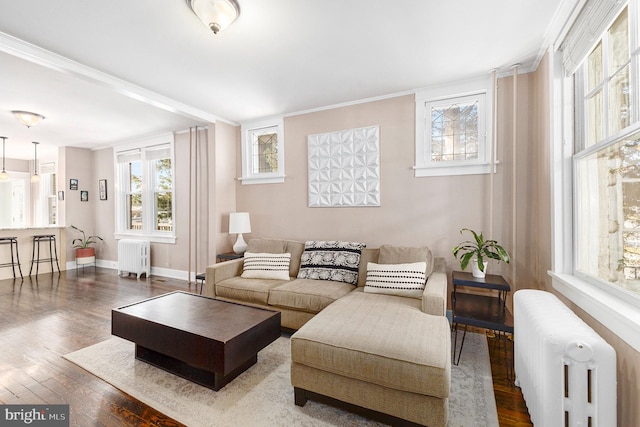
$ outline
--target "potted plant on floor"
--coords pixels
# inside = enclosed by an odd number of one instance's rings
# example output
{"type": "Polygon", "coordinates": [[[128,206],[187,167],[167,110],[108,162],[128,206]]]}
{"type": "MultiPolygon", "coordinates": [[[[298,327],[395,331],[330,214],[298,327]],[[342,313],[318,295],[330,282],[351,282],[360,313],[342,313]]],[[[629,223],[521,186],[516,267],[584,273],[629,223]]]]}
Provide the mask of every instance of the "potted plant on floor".
{"type": "Polygon", "coordinates": [[[508,264],[510,261],[510,257],[507,251],[495,240],[485,239],[482,233],[479,234],[470,229],[464,228],[460,230],[461,234],[466,231],[470,232],[474,238],[473,242],[469,240],[461,243],[454,247],[452,251],[454,256],[460,259],[460,265],[462,270],[466,269],[470,262],[472,262],[472,273],[474,277],[481,278],[485,277],[488,259],[493,259],[499,261],[503,261],[508,264]]]}
{"type": "Polygon", "coordinates": [[[96,239],[103,240],[100,236],[94,235],[87,237],[84,231],[73,225],[70,227],[82,233],[82,238],[77,238],[72,241],[72,247],[75,248],[76,264],[79,265],[95,263],[95,248],[89,245],[95,244],[97,240],[93,240],[96,239]]]}

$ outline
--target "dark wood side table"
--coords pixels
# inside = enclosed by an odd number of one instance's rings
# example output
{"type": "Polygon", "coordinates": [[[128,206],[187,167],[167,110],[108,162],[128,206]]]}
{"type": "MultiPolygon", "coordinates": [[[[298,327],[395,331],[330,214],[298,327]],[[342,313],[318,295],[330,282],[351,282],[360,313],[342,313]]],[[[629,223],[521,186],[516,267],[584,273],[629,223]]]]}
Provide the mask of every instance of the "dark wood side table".
{"type": "Polygon", "coordinates": [[[229,252],[231,253],[225,253],[217,254],[217,260],[218,262],[222,262],[245,257],[244,256],[244,254],[237,254],[233,252],[229,252]]]}
{"type": "Polygon", "coordinates": [[[506,334],[513,334],[513,317],[506,305],[506,299],[511,289],[510,285],[502,276],[487,274],[485,278],[475,278],[471,273],[455,271],[452,273],[453,283],[452,300],[453,328],[455,332],[454,338],[453,361],[456,366],[459,362],[468,326],[476,327],[491,330],[498,333],[499,338],[504,340],[505,359],[506,357],[506,334]],[[486,289],[492,292],[487,295],[482,295],[460,292],[458,287],[468,287],[486,289]],[[457,334],[458,330],[457,325],[464,325],[464,332],[456,361],[457,334]]]}

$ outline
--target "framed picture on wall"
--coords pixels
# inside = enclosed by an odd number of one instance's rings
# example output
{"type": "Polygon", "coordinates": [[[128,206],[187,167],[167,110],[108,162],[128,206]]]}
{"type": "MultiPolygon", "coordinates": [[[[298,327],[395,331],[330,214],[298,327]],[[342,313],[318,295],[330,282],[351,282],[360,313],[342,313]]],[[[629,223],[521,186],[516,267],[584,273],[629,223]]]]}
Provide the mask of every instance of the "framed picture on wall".
{"type": "Polygon", "coordinates": [[[99,181],[99,196],[100,200],[107,200],[107,181],[106,179],[102,179],[100,180],[99,181]]]}
{"type": "Polygon", "coordinates": [[[70,179],[70,185],[69,189],[72,190],[78,190],[78,179],[70,179]]]}
{"type": "Polygon", "coordinates": [[[81,197],[81,201],[83,202],[87,202],[88,200],[88,191],[84,190],[83,189],[80,193],[81,197]]]}

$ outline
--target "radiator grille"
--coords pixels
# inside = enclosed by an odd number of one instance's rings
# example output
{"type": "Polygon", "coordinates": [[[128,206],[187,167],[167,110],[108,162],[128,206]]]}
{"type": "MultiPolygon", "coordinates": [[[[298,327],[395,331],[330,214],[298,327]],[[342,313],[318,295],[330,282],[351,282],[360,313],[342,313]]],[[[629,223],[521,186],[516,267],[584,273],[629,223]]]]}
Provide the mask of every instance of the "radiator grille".
{"type": "Polygon", "coordinates": [[[146,240],[126,239],[121,239],[118,243],[118,274],[127,273],[135,273],[139,279],[143,273],[149,278],[150,272],[150,242],[146,240]]]}
{"type": "Polygon", "coordinates": [[[548,292],[533,290],[520,290],[514,293],[514,365],[517,385],[521,387],[533,424],[546,427],[574,427],[581,426],[604,427],[615,426],[617,417],[616,400],[616,351],[555,296],[548,292]]]}

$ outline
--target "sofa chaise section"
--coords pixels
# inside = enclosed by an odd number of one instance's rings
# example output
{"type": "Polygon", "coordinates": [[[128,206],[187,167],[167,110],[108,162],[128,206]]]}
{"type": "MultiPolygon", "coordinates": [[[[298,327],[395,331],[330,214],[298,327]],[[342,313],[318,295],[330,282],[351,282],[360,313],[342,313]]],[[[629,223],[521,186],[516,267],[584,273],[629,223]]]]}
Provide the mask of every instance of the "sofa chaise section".
{"type": "MultiPolygon", "coordinates": [[[[403,290],[390,289],[398,295],[366,292],[368,287],[360,287],[330,305],[299,329],[291,338],[291,382],[294,388],[296,405],[302,406],[310,399],[334,405],[392,425],[446,426],[448,421],[448,406],[451,376],[451,343],[450,326],[445,316],[446,292],[446,272],[443,259],[436,258],[421,297],[403,290]]],[[[423,257],[413,248],[381,248],[380,260],[389,263],[411,262],[423,257]],[[389,249],[397,252],[399,257],[389,256],[389,249]]]]}

